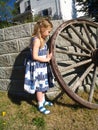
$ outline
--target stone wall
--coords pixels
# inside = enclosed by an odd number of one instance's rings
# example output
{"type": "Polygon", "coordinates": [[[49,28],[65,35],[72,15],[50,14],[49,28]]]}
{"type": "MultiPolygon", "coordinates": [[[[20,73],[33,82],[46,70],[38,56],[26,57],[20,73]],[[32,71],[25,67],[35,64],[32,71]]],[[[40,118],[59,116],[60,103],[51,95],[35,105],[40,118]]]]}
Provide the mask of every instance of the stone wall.
{"type": "MultiPolygon", "coordinates": [[[[2,29],[0,29],[0,90],[3,91],[8,91],[9,93],[16,94],[23,94],[25,93],[23,88],[24,78],[24,60],[27,55],[29,51],[28,50],[28,45],[30,44],[30,40],[33,29],[34,23],[27,23],[25,24],[19,25],[2,29]]],[[[53,33],[58,26],[63,22],[61,21],[53,21],[54,28],[52,32],[53,33]]],[[[53,89],[52,92],[56,90],[57,89],[53,89]]]]}

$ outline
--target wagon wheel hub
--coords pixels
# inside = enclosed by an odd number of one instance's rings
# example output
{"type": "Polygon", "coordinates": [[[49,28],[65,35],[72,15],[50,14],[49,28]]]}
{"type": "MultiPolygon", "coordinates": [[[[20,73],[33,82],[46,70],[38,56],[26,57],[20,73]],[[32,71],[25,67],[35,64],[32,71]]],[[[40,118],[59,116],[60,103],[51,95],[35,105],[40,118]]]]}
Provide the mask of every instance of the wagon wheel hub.
{"type": "Polygon", "coordinates": [[[92,60],[95,65],[98,66],[98,49],[95,49],[92,53],[92,60]]]}

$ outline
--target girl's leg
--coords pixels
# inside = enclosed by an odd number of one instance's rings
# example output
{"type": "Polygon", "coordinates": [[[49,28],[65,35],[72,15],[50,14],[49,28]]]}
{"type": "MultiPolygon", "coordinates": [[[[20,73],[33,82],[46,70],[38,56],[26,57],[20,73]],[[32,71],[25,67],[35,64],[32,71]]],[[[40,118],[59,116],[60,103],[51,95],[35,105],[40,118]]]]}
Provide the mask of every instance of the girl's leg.
{"type": "Polygon", "coordinates": [[[43,93],[43,104],[44,106],[48,105],[49,106],[53,106],[53,103],[49,101],[46,101],[45,98],[45,93],[43,93]]]}
{"type": "Polygon", "coordinates": [[[44,114],[49,114],[50,112],[50,111],[46,109],[43,105],[43,103],[44,93],[42,92],[36,92],[36,93],[38,104],[39,111],[43,113],[44,114]]]}
{"type": "Polygon", "coordinates": [[[42,102],[43,100],[43,93],[41,92],[36,92],[37,100],[38,102],[42,102]]]}

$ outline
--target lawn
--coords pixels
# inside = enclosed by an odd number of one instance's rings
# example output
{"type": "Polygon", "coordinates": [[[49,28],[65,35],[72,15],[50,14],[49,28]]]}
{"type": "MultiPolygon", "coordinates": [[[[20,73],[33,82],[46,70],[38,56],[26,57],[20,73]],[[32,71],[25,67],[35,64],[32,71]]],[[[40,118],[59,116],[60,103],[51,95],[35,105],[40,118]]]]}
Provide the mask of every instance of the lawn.
{"type": "Polygon", "coordinates": [[[51,113],[52,114],[46,115],[44,115],[40,113],[37,109],[37,105],[35,100],[30,98],[27,99],[23,98],[9,97],[7,93],[8,92],[0,92],[0,130],[98,130],[98,110],[90,109],[83,107],[73,101],[65,94],[57,100],[54,102],[54,106],[50,107],[47,108],[50,109],[51,113]]]}

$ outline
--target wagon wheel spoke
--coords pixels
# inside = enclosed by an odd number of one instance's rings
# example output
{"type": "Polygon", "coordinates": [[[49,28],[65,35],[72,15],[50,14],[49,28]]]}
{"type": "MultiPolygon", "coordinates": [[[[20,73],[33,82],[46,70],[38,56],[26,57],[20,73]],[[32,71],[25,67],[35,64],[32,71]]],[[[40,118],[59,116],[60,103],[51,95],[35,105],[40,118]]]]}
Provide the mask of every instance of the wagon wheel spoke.
{"type": "Polygon", "coordinates": [[[97,72],[96,67],[94,67],[94,71],[92,84],[90,90],[90,92],[88,100],[90,102],[92,102],[92,100],[94,92],[95,85],[96,77],[96,70],[97,72]]]}
{"type": "Polygon", "coordinates": [[[89,59],[87,60],[85,60],[78,63],[75,63],[65,68],[63,68],[65,69],[60,72],[63,74],[65,74],[65,72],[71,69],[84,65],[89,63],[93,60],[89,59]]]}
{"type": "Polygon", "coordinates": [[[77,31],[73,25],[70,25],[72,29],[76,34],[84,43],[86,46],[92,50],[93,50],[92,46],[83,38],[81,34],[77,31]]]}
{"type": "Polygon", "coordinates": [[[90,54],[90,50],[84,47],[73,40],[67,36],[64,35],[64,33],[63,33],[59,34],[59,35],[67,40],[81,49],[87,53],[88,51],[90,54]]]}
{"type": "Polygon", "coordinates": [[[90,58],[92,56],[90,54],[86,54],[75,52],[67,51],[63,50],[65,51],[58,49],[56,51],[57,53],[61,53],[71,55],[79,56],[83,57],[87,57],[90,58]]]}
{"type": "Polygon", "coordinates": [[[97,49],[98,47],[98,29],[97,27],[96,33],[96,37],[97,49]]]}
{"type": "Polygon", "coordinates": [[[71,89],[73,89],[71,90],[75,92],[77,88],[81,85],[82,85],[82,83],[85,78],[89,73],[94,66],[94,64],[91,64],[86,70],[83,74],[74,85],[71,89]]]}
{"type": "Polygon", "coordinates": [[[84,29],[86,33],[90,43],[89,45],[92,50],[95,48],[94,46],[93,39],[92,41],[90,34],[89,36],[89,32],[85,23],[83,23],[84,29]],[[90,46],[91,43],[92,46],[90,46]]]}

